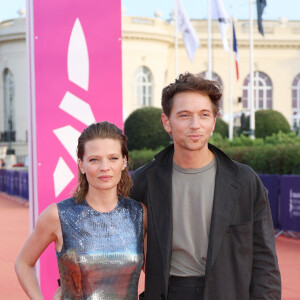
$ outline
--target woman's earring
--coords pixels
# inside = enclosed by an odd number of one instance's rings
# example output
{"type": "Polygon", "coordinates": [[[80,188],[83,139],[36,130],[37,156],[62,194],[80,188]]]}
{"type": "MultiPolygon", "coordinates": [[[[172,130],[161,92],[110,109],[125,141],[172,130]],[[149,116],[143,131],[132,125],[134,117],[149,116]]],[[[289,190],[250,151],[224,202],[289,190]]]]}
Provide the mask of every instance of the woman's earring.
{"type": "Polygon", "coordinates": [[[127,159],[124,164],[125,169],[127,166],[127,159]]]}

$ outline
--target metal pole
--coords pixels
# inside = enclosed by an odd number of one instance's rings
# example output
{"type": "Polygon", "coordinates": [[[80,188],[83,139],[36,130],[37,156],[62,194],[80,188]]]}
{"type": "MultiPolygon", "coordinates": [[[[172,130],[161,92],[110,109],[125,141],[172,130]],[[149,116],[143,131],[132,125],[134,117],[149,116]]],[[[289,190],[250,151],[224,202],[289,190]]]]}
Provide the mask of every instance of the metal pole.
{"type": "Polygon", "coordinates": [[[175,0],[175,4],[174,21],[174,38],[175,56],[175,78],[177,78],[178,74],[178,45],[177,28],[177,24],[178,20],[177,16],[178,8],[177,4],[177,0],[175,0]]]}
{"type": "Polygon", "coordinates": [[[249,48],[250,52],[250,77],[248,95],[250,106],[250,135],[251,139],[255,139],[255,116],[254,95],[254,71],[253,44],[253,0],[249,0],[250,6],[249,28],[250,42],[249,48]]]}
{"type": "MultiPolygon", "coordinates": [[[[232,107],[233,103],[232,92],[233,86],[232,81],[232,77],[233,53],[233,26],[232,22],[233,24],[232,14],[231,17],[229,21],[230,29],[230,43],[229,62],[229,140],[231,141],[233,138],[233,114],[232,107]]],[[[231,5],[230,8],[231,10],[231,5]]]]}
{"type": "Polygon", "coordinates": [[[207,31],[208,39],[207,45],[208,49],[208,65],[206,77],[211,80],[212,78],[212,63],[211,46],[211,0],[208,0],[208,33],[207,31]]]}

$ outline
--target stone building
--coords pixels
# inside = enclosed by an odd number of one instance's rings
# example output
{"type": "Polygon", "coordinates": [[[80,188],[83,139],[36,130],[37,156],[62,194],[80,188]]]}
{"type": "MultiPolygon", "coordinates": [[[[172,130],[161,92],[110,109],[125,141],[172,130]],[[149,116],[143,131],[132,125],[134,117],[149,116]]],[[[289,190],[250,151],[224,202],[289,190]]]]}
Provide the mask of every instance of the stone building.
{"type": "MultiPolygon", "coordinates": [[[[131,112],[138,108],[146,106],[153,106],[160,107],[161,89],[175,79],[174,25],[172,21],[164,21],[157,12],[155,18],[122,16],[122,37],[123,115],[125,120],[131,112]]],[[[265,34],[263,38],[258,32],[254,22],[254,67],[255,71],[254,82],[255,105],[256,109],[272,109],[280,111],[290,123],[291,127],[299,126],[300,114],[300,21],[290,21],[283,18],[277,20],[263,22],[265,34]]],[[[24,161],[27,151],[28,104],[26,38],[26,21],[22,11],[19,18],[4,21],[0,23],[0,130],[0,149],[7,149],[17,155],[18,161],[24,161]]],[[[249,79],[249,24],[247,20],[235,20],[235,24],[239,55],[239,67],[240,79],[236,81],[234,65],[232,81],[233,110],[237,123],[242,112],[249,113],[248,89],[249,79]]],[[[223,87],[223,94],[221,112],[221,117],[227,120],[229,107],[229,79],[230,69],[229,54],[223,49],[218,22],[212,21],[212,62],[213,78],[219,81],[223,87]]],[[[179,74],[188,71],[194,73],[201,73],[205,76],[207,69],[207,20],[192,20],[200,40],[201,46],[196,52],[193,62],[188,59],[180,33],[178,33],[178,68],[179,74]]]]}

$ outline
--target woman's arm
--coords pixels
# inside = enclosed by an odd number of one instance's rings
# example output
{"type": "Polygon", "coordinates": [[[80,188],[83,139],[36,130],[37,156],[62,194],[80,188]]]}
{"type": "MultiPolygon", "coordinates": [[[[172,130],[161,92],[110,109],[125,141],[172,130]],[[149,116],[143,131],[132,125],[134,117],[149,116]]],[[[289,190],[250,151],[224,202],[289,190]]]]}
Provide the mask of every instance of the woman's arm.
{"type": "Polygon", "coordinates": [[[34,268],[35,263],[46,248],[52,241],[56,241],[56,245],[62,245],[61,228],[56,204],[53,204],[43,211],[39,217],[34,230],[25,243],[18,256],[15,262],[15,269],[19,282],[30,299],[35,300],[43,298],[36,275],[34,268]]]}

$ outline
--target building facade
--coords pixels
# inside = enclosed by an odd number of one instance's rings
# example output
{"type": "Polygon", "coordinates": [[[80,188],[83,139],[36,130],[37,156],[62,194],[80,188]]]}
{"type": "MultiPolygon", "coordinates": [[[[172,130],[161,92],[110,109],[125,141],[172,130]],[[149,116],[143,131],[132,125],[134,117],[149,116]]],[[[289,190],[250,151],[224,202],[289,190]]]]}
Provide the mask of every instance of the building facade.
{"type": "MultiPolygon", "coordinates": [[[[147,106],[160,107],[162,87],[175,80],[174,25],[172,21],[161,20],[159,12],[155,18],[150,18],[122,16],[122,65],[123,87],[123,112],[124,120],[136,109],[147,106]]],[[[282,18],[278,21],[263,21],[265,36],[261,37],[254,22],[254,97],[256,109],[272,109],[280,111],[290,123],[291,127],[299,126],[300,114],[300,21],[291,21],[282,18]]],[[[15,152],[19,161],[23,161],[27,154],[28,94],[26,40],[26,19],[22,17],[0,23],[0,71],[1,75],[0,86],[0,148],[15,152]]],[[[248,98],[249,80],[249,24],[247,20],[236,20],[235,24],[239,57],[239,80],[236,80],[234,62],[230,65],[229,53],[223,49],[218,22],[212,21],[212,63],[213,79],[219,81],[223,88],[223,95],[220,116],[227,121],[229,109],[230,70],[232,66],[232,88],[233,110],[236,117],[237,123],[242,112],[248,114],[250,110],[248,98]]],[[[207,45],[207,20],[191,20],[199,37],[201,46],[196,52],[193,62],[188,59],[180,32],[178,34],[178,74],[186,72],[206,74],[208,62],[207,45]]]]}
{"type": "Polygon", "coordinates": [[[1,76],[0,83],[0,156],[5,156],[6,153],[10,154],[14,154],[18,157],[19,161],[24,161],[27,154],[28,130],[27,132],[28,122],[28,100],[27,77],[26,30],[26,21],[25,17],[21,17],[12,20],[8,20],[0,23],[0,72],[1,76]]]}

